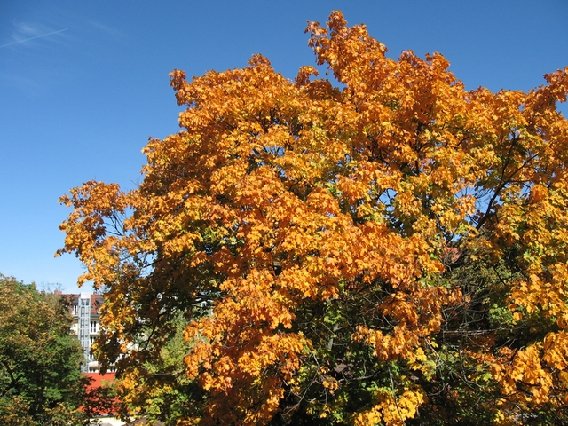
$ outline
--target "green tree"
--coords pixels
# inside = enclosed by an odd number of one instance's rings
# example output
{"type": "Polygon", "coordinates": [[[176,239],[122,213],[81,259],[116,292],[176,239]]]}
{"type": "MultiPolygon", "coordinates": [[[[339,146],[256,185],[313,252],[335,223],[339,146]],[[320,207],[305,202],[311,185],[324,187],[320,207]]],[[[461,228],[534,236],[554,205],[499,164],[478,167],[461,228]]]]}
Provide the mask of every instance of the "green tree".
{"type": "Polygon", "coordinates": [[[201,404],[199,387],[185,375],[183,362],[184,356],[191,350],[191,345],[184,340],[183,334],[188,322],[181,313],[177,313],[172,320],[170,333],[167,333],[168,339],[164,344],[156,348],[156,353],[152,356],[147,356],[139,365],[127,367],[124,373],[126,379],[119,382],[118,390],[124,414],[135,413],[149,421],[159,421],[164,422],[168,425],[176,425],[179,420],[196,414],[201,404]]]}
{"type": "Polygon", "coordinates": [[[83,396],[83,383],[80,372],[80,364],[82,360],[82,351],[78,341],[69,332],[71,318],[60,298],[53,294],[40,293],[33,284],[29,285],[0,274],[0,424],[6,425],[63,424],[79,424],[82,416],[78,410],[83,396]]]}

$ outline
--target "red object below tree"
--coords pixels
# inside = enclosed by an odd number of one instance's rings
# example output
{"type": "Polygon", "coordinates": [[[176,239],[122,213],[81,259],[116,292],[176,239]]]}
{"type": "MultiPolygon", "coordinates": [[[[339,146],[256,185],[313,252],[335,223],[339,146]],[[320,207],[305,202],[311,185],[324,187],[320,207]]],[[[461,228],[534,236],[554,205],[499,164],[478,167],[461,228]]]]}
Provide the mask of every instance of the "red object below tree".
{"type": "Polygon", "coordinates": [[[90,417],[103,416],[114,416],[118,414],[120,400],[116,397],[113,385],[115,378],[115,373],[102,374],[96,373],[84,373],[85,381],[85,405],[82,407],[84,412],[90,417]]]}

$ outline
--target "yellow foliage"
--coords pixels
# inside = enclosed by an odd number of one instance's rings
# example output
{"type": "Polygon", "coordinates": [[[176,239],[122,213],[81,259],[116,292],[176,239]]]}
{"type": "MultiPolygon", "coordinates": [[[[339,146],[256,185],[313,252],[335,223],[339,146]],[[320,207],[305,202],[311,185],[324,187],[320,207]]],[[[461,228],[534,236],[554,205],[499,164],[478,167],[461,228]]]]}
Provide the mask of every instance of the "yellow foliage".
{"type": "MultiPolygon", "coordinates": [[[[66,234],[64,252],[76,253],[87,269],[79,279],[107,292],[101,319],[109,359],[123,352],[124,362],[136,365],[143,357],[130,345],[142,331],[153,330],[149,338],[158,348],[167,334],[167,316],[181,309],[191,320],[184,334],[191,347],[185,358],[186,373],[208,396],[199,421],[205,424],[266,424],[277,413],[284,398],[312,382],[297,379],[302,365],[309,362],[317,335],[299,317],[311,308],[353,298],[367,309],[349,323],[352,341],[370,345],[378,363],[399,362],[429,382],[436,372],[434,335],[444,335],[449,313],[474,309],[465,284],[449,281],[452,271],[466,264],[495,263],[506,258],[517,275],[496,285],[517,326],[535,317],[560,328],[539,334],[518,351],[496,347],[494,330],[479,330],[480,338],[464,338],[470,358],[490,366],[505,401],[495,419],[503,419],[516,403],[529,408],[566,399],[568,254],[568,123],[554,108],[555,102],[567,98],[568,68],[546,76],[547,84],[529,92],[469,90],[448,70],[449,62],[438,53],[421,58],[407,50],[396,60],[385,57],[386,46],[369,36],[364,25],[348,27],[340,11],[331,14],[326,28],[312,21],[307,28],[318,65],[327,65],[341,86],[320,78],[315,67],[301,67],[294,83],[276,72],[266,58],[256,54],[244,68],[208,73],[188,81],[183,71],[173,70],[170,78],[179,105],[187,107],[179,116],[180,132],[167,138],[150,140],[143,151],[147,159],[140,187],[125,193],[118,186],[89,181],[61,199],[73,211],[60,227],[66,234]],[[372,293],[376,299],[355,298],[372,293]]],[[[381,393],[375,406],[356,415],[355,424],[399,425],[414,417],[428,398],[417,386],[402,381],[396,393],[381,393]]],[[[332,370],[320,374],[324,393],[330,397],[342,393],[338,376],[332,370]]],[[[123,380],[124,387],[136,391],[134,372],[123,380]]],[[[333,337],[325,342],[333,350],[333,337]]]]}

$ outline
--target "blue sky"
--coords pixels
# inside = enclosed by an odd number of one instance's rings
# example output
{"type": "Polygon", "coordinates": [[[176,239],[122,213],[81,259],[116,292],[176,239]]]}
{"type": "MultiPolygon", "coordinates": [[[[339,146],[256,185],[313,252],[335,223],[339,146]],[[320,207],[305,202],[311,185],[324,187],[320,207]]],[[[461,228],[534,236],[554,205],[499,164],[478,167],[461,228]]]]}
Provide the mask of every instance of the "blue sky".
{"type": "Polygon", "coordinates": [[[388,1],[145,1],[123,0],[77,1],[1,0],[0,5],[0,272],[48,289],[58,283],[66,291],[76,291],[75,280],[83,268],[73,256],[53,257],[65,238],[57,227],[69,211],[58,204],[58,197],[72,187],[91,179],[119,183],[128,189],[140,182],[140,168],[144,160],[140,152],[149,137],[162,137],[177,131],[177,107],[167,74],[174,68],[184,69],[190,77],[212,69],[220,70],[244,66],[251,55],[258,51],[268,57],[277,71],[292,79],[300,65],[313,65],[313,54],[307,46],[306,20],[325,21],[331,9],[342,10],[350,24],[366,23],[372,35],[388,46],[390,57],[410,48],[420,55],[438,50],[451,61],[451,70],[471,88],[527,90],[543,83],[543,75],[568,65],[568,0],[388,1]]]}

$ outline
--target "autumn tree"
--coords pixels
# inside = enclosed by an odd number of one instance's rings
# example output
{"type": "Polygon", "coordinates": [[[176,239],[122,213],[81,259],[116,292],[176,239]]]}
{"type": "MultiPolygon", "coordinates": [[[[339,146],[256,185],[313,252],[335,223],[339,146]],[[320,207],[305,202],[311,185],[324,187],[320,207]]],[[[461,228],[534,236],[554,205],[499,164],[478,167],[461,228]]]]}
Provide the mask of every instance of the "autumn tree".
{"type": "Polygon", "coordinates": [[[70,335],[70,325],[71,319],[67,309],[55,295],[38,292],[35,287],[0,274],[0,423],[7,426],[18,425],[56,425],[81,424],[84,416],[77,410],[82,402],[83,388],[80,371],[80,365],[83,358],[81,346],[76,338],[70,335]]]}
{"type": "MultiPolygon", "coordinates": [[[[104,329],[99,351],[109,363],[118,358],[123,382],[132,384],[151,374],[143,364],[157,358],[175,331],[180,314],[187,322],[184,372],[191,383],[186,424],[373,424],[498,422],[566,421],[568,400],[568,268],[567,264],[568,220],[568,123],[555,106],[567,99],[568,68],[547,75],[544,85],[530,91],[467,89],[448,69],[448,61],[438,52],[422,58],[407,50],[397,60],[386,57],[386,47],[368,35],[365,25],[349,27],[340,12],[332,12],[326,28],[313,21],[307,28],[318,67],[301,67],[294,82],[277,73],[266,58],[256,54],[246,68],[207,73],[189,81],[180,69],[170,73],[178,104],[186,107],[179,117],[180,131],[166,138],[150,140],[144,149],[147,159],[140,186],[126,193],[117,185],[91,181],[70,191],[61,201],[74,209],[61,227],[68,237],[61,253],[75,253],[87,267],[79,282],[90,280],[107,294],[100,318],[104,329]],[[334,77],[318,78],[318,71],[326,67],[334,77]]],[[[142,389],[130,385],[133,401],[142,389]]]]}

